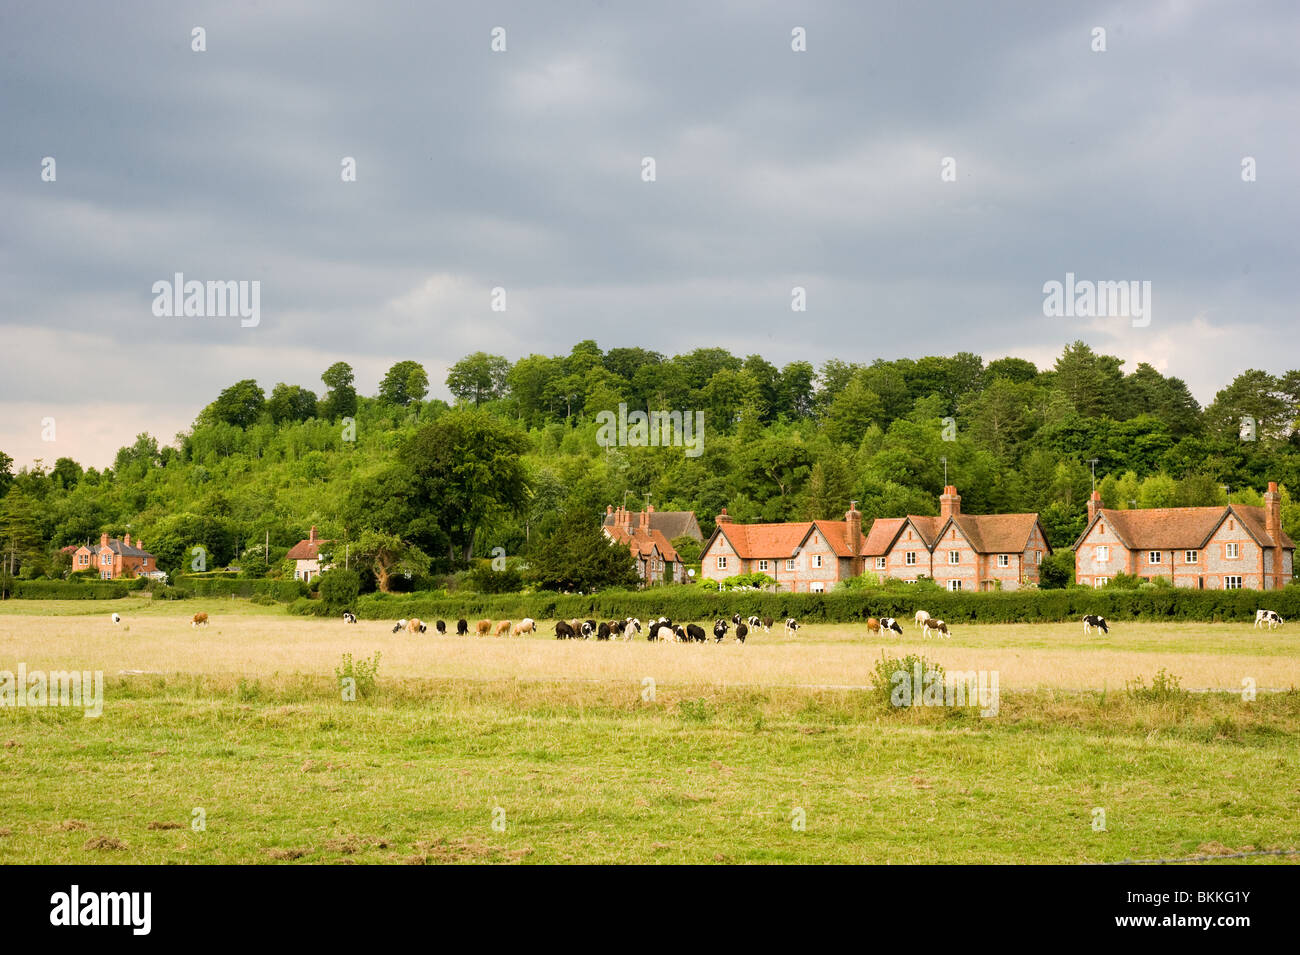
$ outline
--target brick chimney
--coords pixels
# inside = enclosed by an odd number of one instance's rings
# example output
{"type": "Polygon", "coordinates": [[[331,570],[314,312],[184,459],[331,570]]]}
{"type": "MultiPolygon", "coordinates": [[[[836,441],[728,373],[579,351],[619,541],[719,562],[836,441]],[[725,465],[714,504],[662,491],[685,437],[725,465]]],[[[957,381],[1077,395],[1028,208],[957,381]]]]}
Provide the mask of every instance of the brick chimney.
{"type": "Polygon", "coordinates": [[[944,488],[944,492],[940,497],[940,518],[945,519],[955,516],[960,515],[960,503],[961,499],[954,485],[949,485],[944,488]]]}
{"type": "Polygon", "coordinates": [[[1102,506],[1101,496],[1099,491],[1093,490],[1087,505],[1088,522],[1091,523],[1099,512],[1102,506]]]}
{"type": "Polygon", "coordinates": [[[861,514],[856,508],[856,501],[851,501],[849,510],[845,513],[845,520],[847,528],[846,537],[850,551],[854,576],[860,576],[863,570],[862,545],[862,523],[861,514]]]}
{"type": "Polygon", "coordinates": [[[108,546],[109,537],[107,533],[102,533],[100,540],[100,546],[103,548],[109,547],[108,546]]]}
{"type": "Polygon", "coordinates": [[[1264,497],[1265,529],[1273,544],[1273,589],[1279,589],[1286,584],[1283,578],[1284,568],[1284,549],[1282,545],[1282,534],[1280,512],[1281,498],[1276,481],[1270,481],[1264,497]]]}
{"type": "Polygon", "coordinates": [[[310,531],[309,540],[313,543],[316,539],[316,526],[312,525],[310,531]]]}
{"type": "Polygon", "coordinates": [[[723,507],[720,514],[715,517],[715,524],[728,524],[733,522],[731,517],[727,513],[726,507],[723,507]]]}
{"type": "Polygon", "coordinates": [[[123,542],[125,546],[130,547],[131,545],[131,536],[128,532],[127,534],[125,534],[123,542]]]}
{"type": "Polygon", "coordinates": [[[137,537],[135,543],[135,547],[141,550],[145,549],[144,548],[142,539],[137,537]]]}
{"type": "Polygon", "coordinates": [[[639,520],[639,528],[648,533],[650,529],[650,515],[653,511],[653,507],[647,504],[647,508],[640,513],[639,520]]]}

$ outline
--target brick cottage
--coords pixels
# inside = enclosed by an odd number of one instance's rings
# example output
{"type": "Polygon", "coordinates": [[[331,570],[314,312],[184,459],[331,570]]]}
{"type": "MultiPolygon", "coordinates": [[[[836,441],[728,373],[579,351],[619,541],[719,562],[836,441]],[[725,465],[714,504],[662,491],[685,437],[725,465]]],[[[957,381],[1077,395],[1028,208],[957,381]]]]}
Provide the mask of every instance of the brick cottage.
{"type": "Polygon", "coordinates": [[[940,515],[876,519],[864,536],[860,512],[852,504],[843,521],[820,521],[738,525],[723,510],[702,554],[702,575],[718,582],[734,575],[761,572],[775,579],[777,590],[793,592],[826,592],[839,581],[868,572],[912,582],[924,576],[951,590],[1016,589],[1025,584],[1036,584],[1043,555],[1051,552],[1037,514],[962,515],[956,487],[949,485],[940,498],[940,515]]]}
{"type": "Polygon", "coordinates": [[[1101,587],[1121,572],[1146,579],[1165,578],[1176,586],[1204,589],[1280,589],[1292,579],[1294,543],[1281,528],[1281,499],[1276,481],[1269,483],[1262,508],[1235,504],[1225,506],[1115,510],[1102,507],[1099,493],[1093,492],[1088,508],[1088,524],[1075,546],[1076,583],[1101,587]]]}

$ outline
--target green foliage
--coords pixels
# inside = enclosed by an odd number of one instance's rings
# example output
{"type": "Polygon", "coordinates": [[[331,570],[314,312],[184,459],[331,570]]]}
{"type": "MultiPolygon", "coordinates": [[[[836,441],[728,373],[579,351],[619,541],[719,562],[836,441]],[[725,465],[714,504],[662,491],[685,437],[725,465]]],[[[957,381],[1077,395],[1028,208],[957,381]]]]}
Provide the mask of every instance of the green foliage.
{"type": "Polygon", "coordinates": [[[887,657],[882,649],[881,657],[873,666],[871,677],[872,692],[884,705],[896,708],[920,705],[922,699],[915,693],[916,673],[920,674],[922,690],[931,680],[942,684],[945,672],[942,666],[936,662],[928,661],[921,655],[909,654],[903,657],[887,657]],[[902,680],[912,690],[908,693],[896,692],[902,680]]]}
{"type": "Polygon", "coordinates": [[[341,664],[335,668],[336,680],[341,688],[345,679],[352,679],[357,698],[369,698],[374,692],[377,685],[377,675],[382,654],[377,650],[371,659],[362,658],[354,663],[352,653],[343,653],[341,664]]]}
{"type": "Polygon", "coordinates": [[[1126,682],[1126,692],[1135,699],[1146,702],[1162,703],[1171,702],[1178,702],[1186,699],[1188,692],[1182,688],[1180,679],[1162,667],[1152,678],[1151,685],[1147,686],[1143,677],[1139,676],[1133,680],[1126,682]]]}
{"type": "Polygon", "coordinates": [[[1072,550],[1064,549],[1045,555],[1039,567],[1039,586],[1045,589],[1058,589],[1066,587],[1073,583],[1075,567],[1074,554],[1072,550]]]}
{"type": "Polygon", "coordinates": [[[628,548],[605,536],[597,519],[591,518],[575,510],[566,514],[555,531],[542,539],[529,553],[528,579],[539,589],[583,593],[609,588],[634,586],[638,581],[635,563],[628,548]]]}
{"type": "Polygon", "coordinates": [[[245,429],[256,423],[265,406],[265,395],[255,380],[247,379],[236,383],[223,391],[205,412],[212,420],[245,429]]]}
{"type": "Polygon", "coordinates": [[[337,612],[351,608],[355,603],[361,589],[361,578],[356,571],[336,567],[323,573],[317,580],[317,588],[321,600],[330,611],[337,612]]]}
{"type": "Polygon", "coordinates": [[[524,585],[524,577],[519,560],[507,560],[504,567],[499,571],[494,569],[492,560],[478,559],[464,576],[463,583],[465,588],[478,593],[493,594],[509,593],[521,590],[524,585]]]}
{"type": "Polygon", "coordinates": [[[428,376],[422,365],[414,361],[406,360],[393,365],[382,380],[379,387],[379,397],[381,401],[404,407],[425,397],[428,391],[428,376]]]}

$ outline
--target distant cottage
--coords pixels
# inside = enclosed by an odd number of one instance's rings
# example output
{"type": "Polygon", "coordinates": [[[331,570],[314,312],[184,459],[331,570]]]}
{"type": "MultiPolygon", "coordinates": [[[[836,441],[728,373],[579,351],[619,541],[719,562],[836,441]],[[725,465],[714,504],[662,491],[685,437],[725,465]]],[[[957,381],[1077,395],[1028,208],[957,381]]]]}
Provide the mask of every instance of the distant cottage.
{"type": "Polygon", "coordinates": [[[775,579],[778,591],[823,593],[842,580],[861,575],[865,571],[910,582],[926,576],[950,590],[1018,589],[1022,585],[1037,584],[1042,557],[1051,552],[1037,514],[962,515],[956,487],[949,485],[940,498],[940,515],[876,519],[864,537],[860,512],[852,504],[843,521],[815,521],[745,525],[735,523],[724,508],[702,554],[702,575],[720,581],[738,574],[763,573],[775,579]]]}
{"type": "MultiPolygon", "coordinates": [[[[680,537],[687,536],[699,541],[703,541],[703,535],[694,511],[658,511],[651,505],[647,505],[650,529],[659,532],[670,542],[680,537]]],[[[616,524],[616,512],[614,506],[609,506],[602,524],[608,529],[616,524]]],[[[621,510],[617,513],[625,513],[621,510]]]]}
{"type": "Polygon", "coordinates": [[[1102,507],[1100,494],[1094,490],[1088,505],[1088,525],[1075,544],[1076,583],[1100,588],[1121,572],[1148,580],[1163,578],[1177,586],[1201,589],[1281,589],[1292,579],[1295,542],[1281,529],[1281,498],[1276,481],[1269,483],[1262,508],[1235,504],[1225,506],[1116,510],[1102,507]]]}
{"type": "MultiPolygon", "coordinates": [[[[666,582],[681,583],[685,580],[684,564],[666,534],[655,526],[656,515],[653,506],[649,505],[634,518],[633,513],[624,508],[608,507],[602,529],[605,535],[614,541],[628,547],[636,563],[637,571],[644,587],[666,582]]],[[[689,535],[688,523],[694,525],[697,537],[701,536],[693,512],[668,512],[674,515],[689,514],[689,523],[678,516],[667,522],[660,522],[659,527],[686,528],[689,535]]]]}
{"type": "Polygon", "coordinates": [[[158,570],[156,558],[143,548],[142,540],[137,539],[133,545],[130,534],[126,534],[123,539],[110,538],[107,534],[102,534],[98,546],[81,545],[72,554],[72,572],[95,570],[101,579],[111,580],[141,576],[165,576],[158,570]]]}
{"type": "Polygon", "coordinates": [[[310,530],[309,538],[301,541],[286,553],[286,558],[295,562],[294,579],[310,582],[314,577],[318,577],[332,565],[320,565],[320,545],[334,542],[330,540],[324,540],[316,538],[316,528],[313,524],[310,530]]]}

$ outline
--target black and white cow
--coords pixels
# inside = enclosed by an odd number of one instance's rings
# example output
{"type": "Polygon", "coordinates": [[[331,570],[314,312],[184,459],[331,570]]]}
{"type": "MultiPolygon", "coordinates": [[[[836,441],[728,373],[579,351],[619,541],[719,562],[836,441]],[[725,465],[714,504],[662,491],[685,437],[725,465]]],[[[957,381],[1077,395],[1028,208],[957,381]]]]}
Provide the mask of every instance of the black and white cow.
{"type": "Polygon", "coordinates": [[[744,645],[749,629],[746,624],[742,623],[736,626],[735,636],[738,642],[744,645]]]}
{"type": "Polygon", "coordinates": [[[1275,611],[1261,609],[1257,611],[1255,622],[1255,627],[1266,625],[1269,630],[1282,626],[1285,621],[1275,611]]]}
{"type": "Polygon", "coordinates": [[[731,619],[732,624],[739,625],[742,621],[741,615],[738,613],[734,613],[731,619]]]}
{"type": "Polygon", "coordinates": [[[746,619],[745,623],[749,629],[758,629],[762,624],[762,620],[757,616],[751,616],[746,619]]]}
{"type": "Polygon", "coordinates": [[[903,631],[898,621],[894,618],[884,618],[880,620],[881,630],[891,630],[901,635],[903,631]]]}
{"type": "Polygon", "coordinates": [[[713,633],[715,637],[715,642],[721,642],[725,636],[728,630],[728,624],[726,620],[722,619],[717,619],[713,627],[713,633]]]}
{"type": "Polygon", "coordinates": [[[794,618],[787,618],[785,622],[784,631],[784,635],[788,637],[793,635],[799,630],[799,625],[794,618]]]}
{"type": "Polygon", "coordinates": [[[445,621],[441,619],[435,620],[435,629],[440,634],[445,634],[447,629],[447,625],[445,621]]]}
{"type": "Polygon", "coordinates": [[[396,623],[392,629],[391,633],[397,633],[407,628],[408,620],[402,619],[396,623]]]}
{"type": "Polygon", "coordinates": [[[1083,619],[1084,634],[1089,635],[1093,628],[1098,628],[1104,633],[1108,634],[1109,630],[1107,622],[1105,618],[1097,615],[1086,615],[1083,619]]]}
{"type": "Polygon", "coordinates": [[[581,621],[580,628],[582,639],[589,639],[596,631],[596,622],[593,620],[581,621]]]}
{"type": "Polygon", "coordinates": [[[344,611],[342,615],[342,619],[345,624],[357,624],[357,619],[355,614],[349,611],[344,611]]]}
{"type": "Polygon", "coordinates": [[[120,623],[122,618],[118,613],[113,613],[111,616],[112,623],[116,625],[120,623]]]}
{"type": "Polygon", "coordinates": [[[457,621],[457,635],[468,635],[468,624],[466,619],[462,618],[457,621]]]}

